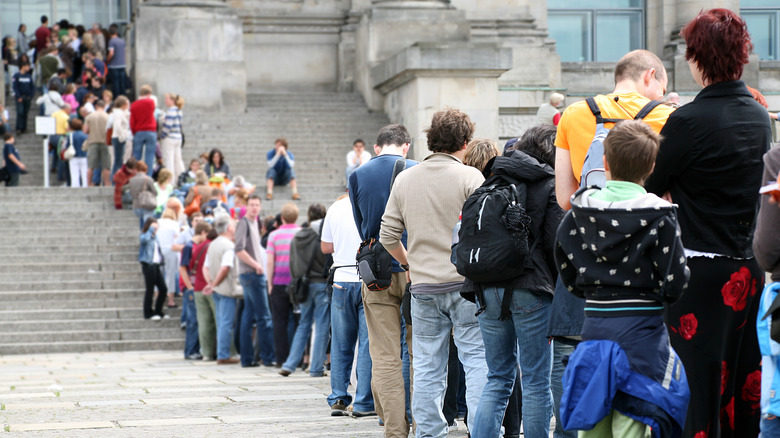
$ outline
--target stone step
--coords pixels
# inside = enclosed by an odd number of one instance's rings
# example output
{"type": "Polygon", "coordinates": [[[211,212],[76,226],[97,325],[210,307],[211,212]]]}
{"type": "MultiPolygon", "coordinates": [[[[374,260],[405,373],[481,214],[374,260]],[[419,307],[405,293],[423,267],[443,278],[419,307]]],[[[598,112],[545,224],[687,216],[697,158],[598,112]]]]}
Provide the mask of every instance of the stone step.
{"type": "MultiPolygon", "coordinates": [[[[112,289],[108,290],[100,289],[80,289],[70,290],[66,289],[44,290],[32,290],[4,291],[0,292],[0,302],[8,303],[9,302],[28,301],[33,300],[46,303],[46,302],[76,300],[90,300],[94,301],[107,300],[116,300],[128,297],[142,297],[144,293],[144,285],[140,283],[137,287],[125,289],[112,289]]],[[[180,297],[175,299],[179,301],[180,297]]]]}
{"type": "Polygon", "coordinates": [[[184,346],[184,338],[180,339],[137,340],[121,341],[103,341],[81,342],[82,341],[52,343],[46,342],[17,344],[0,344],[0,354],[37,354],[99,352],[122,351],[149,350],[182,350],[184,346]]]}
{"type": "Polygon", "coordinates": [[[8,274],[13,274],[28,273],[35,272],[36,276],[42,272],[51,273],[78,272],[99,272],[103,273],[132,272],[134,273],[140,270],[139,264],[133,261],[108,263],[102,262],[81,262],[79,258],[70,254],[67,263],[61,259],[57,262],[49,262],[44,265],[36,263],[6,263],[0,264],[0,274],[5,280],[8,274]]]}
{"type": "MultiPolygon", "coordinates": [[[[133,253],[138,254],[138,242],[111,244],[91,244],[83,242],[77,242],[71,245],[63,242],[56,238],[55,241],[43,243],[39,245],[31,246],[23,249],[26,255],[49,254],[54,254],[60,256],[60,260],[71,253],[76,254],[86,252],[109,255],[116,253],[121,254],[133,253]]],[[[19,251],[19,245],[0,245],[0,257],[16,253],[19,251]]]]}
{"type": "Polygon", "coordinates": [[[25,301],[20,300],[0,302],[0,311],[5,310],[18,310],[75,309],[123,308],[127,308],[136,309],[142,306],[144,295],[143,291],[140,290],[127,293],[121,297],[113,297],[81,299],[68,298],[64,299],[43,300],[35,293],[30,294],[25,301]]]}
{"type": "Polygon", "coordinates": [[[157,321],[148,321],[149,327],[144,329],[114,330],[95,331],[87,330],[54,331],[34,332],[10,332],[0,333],[0,345],[10,346],[15,344],[36,343],[56,343],[110,341],[156,341],[162,339],[179,340],[182,336],[183,331],[178,327],[161,328],[156,326],[157,321]]]}
{"type": "Polygon", "coordinates": [[[47,279],[41,280],[31,277],[25,281],[0,281],[0,291],[42,290],[44,291],[61,290],[98,289],[127,289],[143,287],[143,280],[91,280],[87,278],[71,281],[59,281],[47,279]]]}
{"type": "MultiPolygon", "coordinates": [[[[6,310],[0,311],[0,320],[5,322],[16,321],[41,321],[58,320],[62,319],[67,320],[90,320],[107,321],[117,318],[121,319],[130,318],[136,318],[142,316],[142,302],[135,308],[110,308],[88,309],[25,309],[6,310]]],[[[178,319],[181,314],[181,308],[167,309],[163,311],[174,319],[178,319]]]]}
{"type": "Polygon", "coordinates": [[[24,271],[2,274],[3,284],[32,281],[38,282],[45,281],[58,281],[62,282],[79,281],[139,281],[143,286],[143,278],[140,267],[138,265],[135,271],[98,271],[93,269],[89,269],[66,271],[43,269],[39,269],[36,271],[24,271]]]}
{"type": "MultiPolygon", "coordinates": [[[[0,254],[0,265],[8,264],[31,265],[35,266],[38,271],[45,269],[48,264],[55,264],[63,261],[63,255],[56,253],[28,254],[9,254],[0,254]]],[[[138,255],[138,248],[131,252],[104,254],[95,252],[93,253],[77,253],[69,252],[66,259],[85,263],[98,264],[120,262],[133,262],[138,269],[140,269],[137,261],[138,255]]]]}
{"type": "Polygon", "coordinates": [[[11,332],[26,332],[53,331],[57,330],[68,331],[80,330],[87,331],[123,330],[134,329],[146,329],[150,327],[157,327],[161,329],[176,328],[180,326],[179,316],[164,309],[164,313],[169,314],[169,318],[156,321],[147,320],[142,317],[142,311],[139,307],[136,313],[124,319],[84,319],[66,318],[28,321],[24,320],[0,320],[0,333],[11,332]]]}

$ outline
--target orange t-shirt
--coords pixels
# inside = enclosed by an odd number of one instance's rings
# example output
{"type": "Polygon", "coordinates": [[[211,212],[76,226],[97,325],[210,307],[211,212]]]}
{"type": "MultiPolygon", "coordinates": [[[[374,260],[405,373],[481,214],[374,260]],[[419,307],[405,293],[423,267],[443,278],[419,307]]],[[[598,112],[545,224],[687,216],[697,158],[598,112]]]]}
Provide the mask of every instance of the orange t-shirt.
{"type": "MultiPolygon", "coordinates": [[[[571,158],[572,168],[575,177],[579,183],[586,155],[595,134],[596,126],[596,120],[585,100],[572,103],[564,112],[559,122],[555,144],[559,148],[569,150],[571,158]]],[[[603,118],[624,119],[632,119],[651,100],[634,92],[628,93],[601,95],[595,96],[595,100],[600,110],[603,118]],[[614,101],[617,96],[619,101],[614,101]]],[[[658,105],[643,119],[656,133],[660,132],[674,108],[663,105],[658,105]]],[[[611,129],[614,123],[607,123],[605,127],[611,129]]]]}

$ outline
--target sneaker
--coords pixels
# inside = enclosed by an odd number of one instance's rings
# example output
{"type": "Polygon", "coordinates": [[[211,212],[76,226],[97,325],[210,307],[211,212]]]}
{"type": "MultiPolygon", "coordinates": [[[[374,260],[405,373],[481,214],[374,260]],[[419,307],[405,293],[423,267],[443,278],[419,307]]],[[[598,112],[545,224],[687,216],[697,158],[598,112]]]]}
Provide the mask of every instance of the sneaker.
{"type": "Polygon", "coordinates": [[[202,355],[198,353],[194,353],[185,357],[186,360],[202,360],[203,358],[203,356],[202,355]]]}
{"type": "Polygon", "coordinates": [[[161,317],[164,319],[170,319],[170,316],[166,314],[161,317]]]}
{"type": "Polygon", "coordinates": [[[283,369],[281,369],[278,374],[282,376],[286,377],[291,375],[291,372],[287,370],[283,369]]]}
{"type": "Polygon", "coordinates": [[[241,361],[240,360],[236,358],[230,358],[226,359],[218,359],[217,361],[217,365],[224,365],[237,364],[241,361]]]}
{"type": "Polygon", "coordinates": [[[448,425],[448,432],[458,431],[458,422],[455,420],[454,419],[452,423],[448,425]]]}
{"type": "Polygon", "coordinates": [[[301,198],[299,194],[298,193],[294,193],[293,195],[292,193],[292,200],[300,200],[301,198]]]}
{"type": "Polygon", "coordinates": [[[345,404],[341,400],[337,400],[337,402],[332,405],[331,408],[331,416],[348,416],[348,415],[345,404]]]}
{"type": "Polygon", "coordinates": [[[150,318],[153,321],[158,321],[162,319],[163,318],[159,315],[155,315],[150,318]]]}
{"type": "Polygon", "coordinates": [[[377,415],[376,411],[367,411],[363,412],[359,411],[353,411],[352,414],[353,417],[360,418],[364,417],[377,416],[377,415]]]}

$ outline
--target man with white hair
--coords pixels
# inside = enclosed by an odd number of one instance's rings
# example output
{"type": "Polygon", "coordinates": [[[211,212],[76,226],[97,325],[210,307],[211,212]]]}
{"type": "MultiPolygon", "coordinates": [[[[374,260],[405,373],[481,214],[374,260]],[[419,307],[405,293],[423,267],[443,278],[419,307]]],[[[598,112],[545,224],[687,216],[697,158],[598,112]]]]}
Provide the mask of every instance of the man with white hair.
{"type": "Polygon", "coordinates": [[[203,271],[204,277],[208,283],[203,291],[203,295],[213,295],[216,309],[217,343],[217,365],[238,363],[239,360],[231,357],[231,351],[232,329],[234,324],[236,309],[236,298],[240,292],[237,279],[238,274],[235,263],[235,247],[233,242],[235,231],[235,223],[229,216],[221,215],[214,220],[214,228],[219,235],[210,245],[206,255],[203,271]]]}
{"type": "Polygon", "coordinates": [[[563,104],[564,96],[559,93],[552,93],[549,98],[549,103],[543,103],[539,108],[536,115],[539,123],[551,124],[557,126],[561,116],[560,112],[557,108],[563,104]]]}

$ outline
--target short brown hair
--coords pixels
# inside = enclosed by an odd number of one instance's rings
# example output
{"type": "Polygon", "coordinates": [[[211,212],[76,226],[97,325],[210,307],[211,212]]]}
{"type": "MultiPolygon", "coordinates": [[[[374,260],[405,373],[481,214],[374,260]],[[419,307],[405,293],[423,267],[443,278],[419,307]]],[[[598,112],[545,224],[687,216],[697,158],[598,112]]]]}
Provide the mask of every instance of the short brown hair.
{"type": "Polygon", "coordinates": [[[288,141],[285,139],[287,138],[280,137],[282,138],[277,138],[274,143],[275,145],[279,143],[281,143],[285,148],[286,150],[288,147],[288,141]]]}
{"type": "Polygon", "coordinates": [[[136,165],[136,168],[139,173],[146,173],[148,169],[148,167],[146,163],[142,161],[138,161],[136,165]]]}
{"type": "Polygon", "coordinates": [[[152,94],[152,88],[150,85],[146,84],[144,85],[142,85],[139,90],[139,95],[143,96],[147,96],[152,94]]]}
{"type": "Polygon", "coordinates": [[[137,160],[133,157],[132,156],[125,162],[125,166],[128,168],[126,169],[136,169],[138,164],[137,160]]]}
{"type": "Polygon", "coordinates": [[[201,221],[195,226],[194,233],[196,235],[200,235],[200,234],[205,232],[207,233],[211,231],[212,227],[209,223],[205,221],[201,221]]]}
{"type": "Polygon", "coordinates": [[[479,170],[483,171],[488,162],[495,156],[500,155],[500,151],[496,143],[488,139],[480,138],[476,138],[469,143],[466,150],[463,163],[468,166],[474,167],[479,170]]]}
{"type": "Polygon", "coordinates": [[[611,179],[637,183],[641,183],[649,176],[652,171],[659,148],[661,137],[656,133],[644,122],[636,120],[627,120],[618,123],[612,128],[604,141],[605,156],[610,170],[611,179]]]}
{"type": "Polygon", "coordinates": [[[126,96],[122,95],[120,95],[115,99],[114,103],[114,107],[116,108],[120,108],[129,103],[129,101],[126,96]]]}
{"type": "Polygon", "coordinates": [[[297,221],[299,214],[299,210],[296,204],[291,202],[282,206],[281,211],[281,216],[284,221],[289,224],[294,223],[297,221]]]}
{"type": "Polygon", "coordinates": [[[78,131],[82,129],[83,125],[82,121],[76,118],[74,118],[69,120],[69,127],[74,131],[78,131]]]}
{"type": "Polygon", "coordinates": [[[450,108],[434,113],[432,120],[431,126],[425,130],[427,137],[428,149],[433,152],[454,153],[462,149],[465,144],[472,140],[474,129],[474,124],[470,119],[468,115],[456,109],[450,108]]]}

